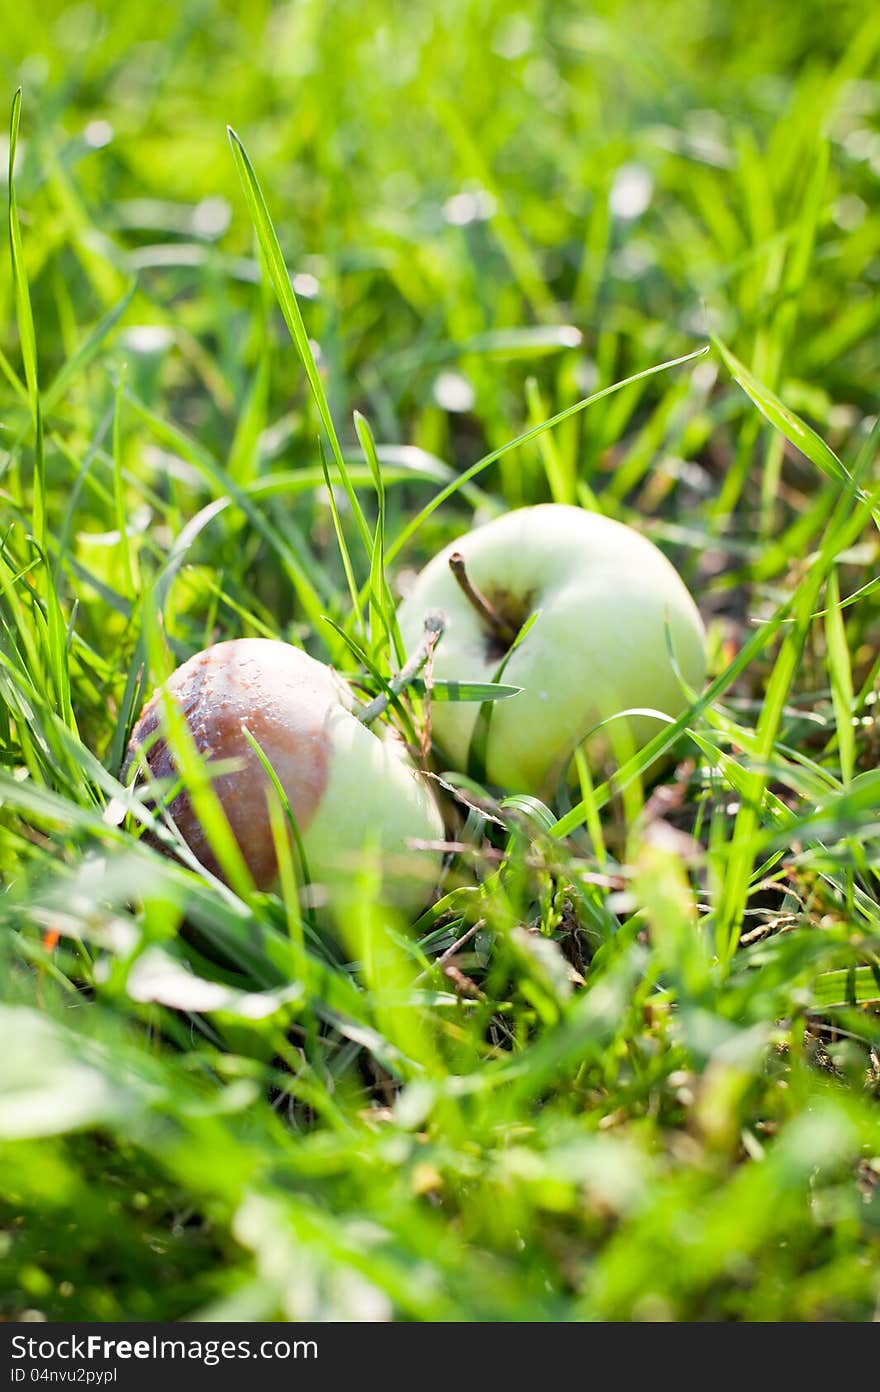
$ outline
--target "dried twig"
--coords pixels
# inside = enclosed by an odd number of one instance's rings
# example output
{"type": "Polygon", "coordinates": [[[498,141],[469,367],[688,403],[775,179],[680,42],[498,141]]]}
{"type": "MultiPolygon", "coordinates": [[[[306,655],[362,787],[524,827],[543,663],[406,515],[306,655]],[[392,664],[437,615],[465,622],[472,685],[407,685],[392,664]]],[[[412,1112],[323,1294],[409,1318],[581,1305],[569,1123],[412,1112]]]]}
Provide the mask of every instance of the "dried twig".
{"type": "Polygon", "coordinates": [[[359,720],[367,726],[387,710],[392,699],[399,695],[418,675],[431,658],[435,647],[445,629],[446,621],[445,617],[440,611],[433,611],[425,618],[425,631],[419,647],[396,676],[389,681],[387,689],[378,695],[358,713],[359,720]]]}

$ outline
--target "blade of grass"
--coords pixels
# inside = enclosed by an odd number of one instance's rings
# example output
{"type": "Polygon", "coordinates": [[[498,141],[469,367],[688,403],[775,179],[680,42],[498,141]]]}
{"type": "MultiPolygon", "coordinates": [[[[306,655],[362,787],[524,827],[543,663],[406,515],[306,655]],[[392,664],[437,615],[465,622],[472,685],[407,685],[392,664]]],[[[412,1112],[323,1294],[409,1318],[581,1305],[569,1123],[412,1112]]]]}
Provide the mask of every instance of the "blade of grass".
{"type": "Polygon", "coordinates": [[[831,684],[841,771],[844,784],[851,781],[855,766],[856,753],[853,723],[853,701],[854,697],[850,656],[841,609],[838,575],[833,568],[828,577],[825,628],[827,648],[827,662],[831,684]]]}
{"type": "Polygon", "coordinates": [[[241,140],[231,127],[226,127],[234,159],[257,236],[282,313],[306,374],[319,415],[330,443],[333,454],[368,556],[371,551],[371,539],[369,529],[350,479],[327,399],[313,355],[297,298],[259,182],[241,140]]]}
{"type": "Polygon", "coordinates": [[[387,562],[394,560],[407,543],[429,517],[450,497],[476,476],[510,452],[539,437],[544,431],[549,430],[583,410],[637,382],[704,356],[710,350],[705,346],[684,356],[657,364],[598,391],[572,405],[481,458],[440,491],[403,529],[386,553],[387,562]]]}
{"type": "Polygon", "coordinates": [[[8,224],[13,283],[20,345],[30,403],[34,433],[33,533],[42,551],[46,548],[46,525],[45,464],[43,438],[43,425],[34,321],[25,267],[15,188],[15,161],[19,132],[23,90],[19,87],[14,95],[11,113],[8,164],[8,224]]]}

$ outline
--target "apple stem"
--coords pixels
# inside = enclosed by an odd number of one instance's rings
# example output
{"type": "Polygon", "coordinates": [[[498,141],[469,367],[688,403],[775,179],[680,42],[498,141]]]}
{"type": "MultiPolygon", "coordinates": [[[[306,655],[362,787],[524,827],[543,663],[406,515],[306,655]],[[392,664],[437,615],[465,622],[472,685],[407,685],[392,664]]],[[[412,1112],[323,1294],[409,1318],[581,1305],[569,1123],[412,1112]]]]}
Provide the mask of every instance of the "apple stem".
{"type": "Polygon", "coordinates": [[[387,688],[378,695],[358,713],[358,718],[364,725],[369,725],[387,709],[392,700],[398,696],[419,674],[432,656],[435,648],[446,627],[446,617],[441,611],[433,611],[425,617],[424,632],[420,645],[401,669],[399,673],[388,681],[387,688]]]}
{"type": "Polygon", "coordinates": [[[517,629],[506,621],[497,611],[483,594],[474,586],[467,573],[464,558],[461,553],[456,551],[449,556],[449,566],[457,583],[491,635],[501,646],[504,651],[511,646],[517,635],[517,629]]]}

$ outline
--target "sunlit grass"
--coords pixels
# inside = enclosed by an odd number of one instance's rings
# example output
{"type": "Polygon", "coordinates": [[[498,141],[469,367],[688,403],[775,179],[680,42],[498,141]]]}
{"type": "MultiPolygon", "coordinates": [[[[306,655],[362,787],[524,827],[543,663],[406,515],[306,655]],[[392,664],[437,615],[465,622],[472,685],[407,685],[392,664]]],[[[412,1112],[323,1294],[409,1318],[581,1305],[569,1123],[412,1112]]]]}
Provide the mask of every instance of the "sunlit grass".
{"type": "MultiPolygon", "coordinates": [[[[164,17],[135,6],[45,7],[39,34],[23,6],[10,12],[3,60],[10,108],[9,249],[0,284],[0,973],[0,1313],[97,1318],[734,1319],[873,1318],[878,1292],[880,833],[876,367],[880,22],[854,6],[683,5],[470,4],[395,10],[368,3],[230,6],[193,0],[164,17]],[[444,777],[450,849],[437,899],[413,925],[381,909],[368,857],[337,931],[300,894],[282,798],[271,809],[282,874],[275,894],[254,890],[182,727],[178,757],[233,888],[210,879],[122,773],[128,737],[147,694],[183,658],[225,636],[279,636],[338,666],[366,699],[388,690],[402,658],[393,608],[410,571],[474,521],[549,498],[595,508],[645,530],[680,567],[709,625],[710,675],[687,712],[634,757],[592,769],[552,808],[444,777]]],[[[425,689],[414,682],[383,717],[418,735],[425,689]]]]}

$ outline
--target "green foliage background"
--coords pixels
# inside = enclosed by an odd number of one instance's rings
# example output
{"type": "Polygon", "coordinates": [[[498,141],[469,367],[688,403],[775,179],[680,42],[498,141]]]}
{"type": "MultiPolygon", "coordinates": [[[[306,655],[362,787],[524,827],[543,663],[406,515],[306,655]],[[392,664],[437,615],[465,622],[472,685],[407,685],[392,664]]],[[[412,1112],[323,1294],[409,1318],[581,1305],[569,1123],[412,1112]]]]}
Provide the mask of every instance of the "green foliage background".
{"type": "Polygon", "coordinates": [[[23,88],[7,256],[0,272],[0,973],[0,1313],[90,1318],[872,1319],[878,1302],[880,977],[876,422],[880,257],[880,19],[859,3],[613,3],[345,0],[17,5],[4,0],[1,66],[8,102],[23,88]],[[302,911],[290,882],[276,895],[227,891],[141,841],[148,814],[118,784],[127,734],[143,696],[176,662],[222,635],[277,634],[354,674],[363,669],[323,614],[364,643],[345,579],[377,580],[364,656],[376,681],[393,669],[382,620],[408,571],[456,533],[502,509],[549,498],[594,507],[646,530],[680,566],[709,624],[712,686],[683,723],[640,760],[596,769],[574,804],[449,807],[458,843],[439,904],[410,926],[377,905],[369,874],[336,937],[302,911]],[[258,175],[320,369],[318,405],[277,306],[224,125],[235,128],[258,175]],[[512,449],[516,437],[601,390],[711,341],[710,354],[625,385],[512,449]],[[344,545],[338,543],[317,441],[326,403],[344,464],[330,466],[344,545]],[[363,548],[344,483],[357,490],[373,540],[363,548]],[[377,441],[384,501],[361,448],[377,441]],[[464,487],[459,475],[497,451],[464,487]]]}

